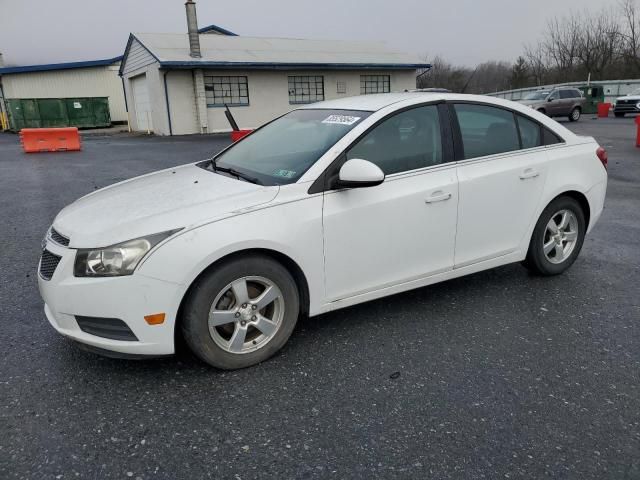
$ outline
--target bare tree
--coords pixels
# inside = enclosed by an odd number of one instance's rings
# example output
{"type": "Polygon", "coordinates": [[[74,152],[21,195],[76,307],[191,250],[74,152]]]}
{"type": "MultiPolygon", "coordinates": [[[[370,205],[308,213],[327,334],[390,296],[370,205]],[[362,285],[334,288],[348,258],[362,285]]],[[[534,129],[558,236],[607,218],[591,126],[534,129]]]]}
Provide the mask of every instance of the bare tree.
{"type": "Polygon", "coordinates": [[[554,18],[547,21],[547,32],[544,41],[544,45],[550,58],[551,58],[555,65],[559,80],[566,81],[569,77],[575,65],[580,44],[581,26],[577,16],[571,13],[570,15],[562,18],[554,18]]]}
{"type": "Polygon", "coordinates": [[[620,25],[617,16],[610,10],[604,9],[594,14],[590,14],[586,12],[578,17],[576,23],[581,27],[578,35],[576,56],[587,74],[592,73],[596,79],[601,79],[606,69],[612,65],[621,50],[620,25]]]}
{"type": "Polygon", "coordinates": [[[622,40],[622,56],[627,65],[632,68],[632,74],[636,75],[640,73],[640,13],[637,6],[636,0],[622,0],[620,4],[623,25],[619,33],[619,35],[622,40]]]}
{"type": "Polygon", "coordinates": [[[535,85],[539,86],[545,84],[547,80],[550,61],[547,51],[543,43],[540,42],[534,46],[526,45],[524,49],[528,67],[534,81],[535,85]]]}

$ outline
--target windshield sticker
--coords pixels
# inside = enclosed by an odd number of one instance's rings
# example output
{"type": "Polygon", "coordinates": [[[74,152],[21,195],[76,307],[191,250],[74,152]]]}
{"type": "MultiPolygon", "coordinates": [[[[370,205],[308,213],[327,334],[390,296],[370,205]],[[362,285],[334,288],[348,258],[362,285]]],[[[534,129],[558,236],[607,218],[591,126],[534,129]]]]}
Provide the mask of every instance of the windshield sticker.
{"type": "Polygon", "coordinates": [[[296,174],[298,172],[282,169],[278,170],[277,170],[274,174],[279,177],[286,178],[293,178],[296,174]]]}
{"type": "Polygon", "coordinates": [[[329,125],[330,124],[352,125],[359,121],[361,117],[348,116],[342,115],[331,115],[321,122],[329,125]]]}

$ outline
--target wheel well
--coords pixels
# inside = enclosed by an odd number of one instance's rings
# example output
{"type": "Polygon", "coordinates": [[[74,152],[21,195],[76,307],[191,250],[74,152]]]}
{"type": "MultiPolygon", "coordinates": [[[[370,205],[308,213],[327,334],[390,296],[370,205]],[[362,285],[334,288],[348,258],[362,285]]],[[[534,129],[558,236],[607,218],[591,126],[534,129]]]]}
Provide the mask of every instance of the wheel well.
{"type": "Polygon", "coordinates": [[[576,200],[580,205],[582,209],[585,216],[585,221],[588,229],[590,218],[590,209],[588,201],[585,195],[577,191],[568,191],[559,195],[552,200],[563,196],[567,196],[576,200]]]}
{"type": "Polygon", "coordinates": [[[574,107],[574,110],[577,109],[581,112],[582,111],[582,107],[578,105],[574,107]]]}
{"type": "Polygon", "coordinates": [[[310,299],[309,289],[307,279],[299,265],[292,259],[286,255],[274,250],[257,248],[255,249],[247,249],[234,252],[217,260],[202,271],[193,281],[189,286],[182,299],[179,307],[174,328],[174,337],[178,337],[180,333],[178,326],[181,320],[185,302],[187,298],[197,281],[220,264],[248,254],[257,254],[270,257],[285,267],[293,277],[298,288],[300,299],[300,310],[302,315],[308,316],[310,299]]]}
{"type": "Polygon", "coordinates": [[[546,114],[546,109],[544,108],[539,108],[537,111],[543,114],[546,114]]]}

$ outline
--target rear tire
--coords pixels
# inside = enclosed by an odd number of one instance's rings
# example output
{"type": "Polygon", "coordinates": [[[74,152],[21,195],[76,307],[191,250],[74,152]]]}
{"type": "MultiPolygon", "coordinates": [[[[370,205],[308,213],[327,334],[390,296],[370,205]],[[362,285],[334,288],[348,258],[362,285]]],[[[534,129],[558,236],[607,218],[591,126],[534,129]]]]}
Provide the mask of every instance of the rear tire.
{"type": "Polygon", "coordinates": [[[614,112],[615,117],[620,118],[621,118],[625,116],[625,113],[623,112],[614,112]]]}
{"type": "Polygon", "coordinates": [[[561,274],[571,266],[581,251],[586,231],[586,225],[585,216],[581,206],[575,199],[567,196],[561,196],[551,202],[542,213],[534,229],[530,244],[524,265],[533,272],[541,275],[548,276],[561,274]]]}
{"type": "Polygon", "coordinates": [[[284,266],[269,257],[260,255],[249,255],[222,263],[198,279],[186,298],[181,325],[185,341],[194,354],[209,365],[226,370],[245,368],[259,363],[273,356],[286,343],[294,329],[300,312],[298,288],[292,276],[284,266]]]}
{"type": "Polygon", "coordinates": [[[571,122],[575,122],[579,120],[581,115],[581,111],[580,108],[576,107],[570,112],[569,119],[571,122]]]}

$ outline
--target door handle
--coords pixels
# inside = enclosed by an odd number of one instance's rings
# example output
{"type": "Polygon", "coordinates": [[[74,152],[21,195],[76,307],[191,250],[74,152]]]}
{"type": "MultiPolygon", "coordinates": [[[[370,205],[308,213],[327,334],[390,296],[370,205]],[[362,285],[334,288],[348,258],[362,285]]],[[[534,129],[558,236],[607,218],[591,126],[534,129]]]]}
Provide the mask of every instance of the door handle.
{"type": "Polygon", "coordinates": [[[435,192],[429,197],[424,202],[428,204],[432,203],[449,200],[452,196],[452,194],[450,193],[443,193],[442,191],[439,191],[435,192]]]}
{"type": "Polygon", "coordinates": [[[524,180],[538,177],[539,176],[539,172],[538,171],[531,168],[527,168],[529,169],[526,169],[520,174],[519,179],[524,180]]]}

